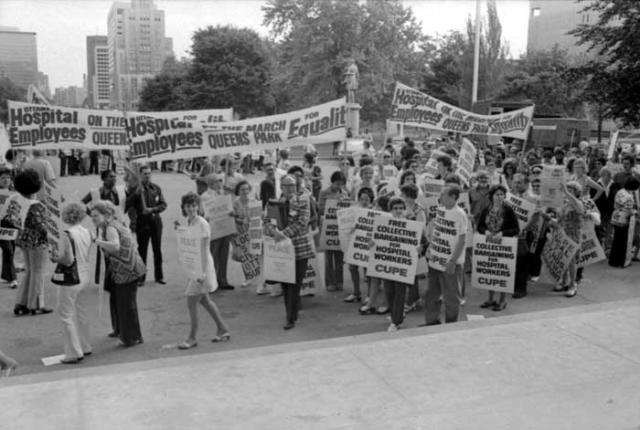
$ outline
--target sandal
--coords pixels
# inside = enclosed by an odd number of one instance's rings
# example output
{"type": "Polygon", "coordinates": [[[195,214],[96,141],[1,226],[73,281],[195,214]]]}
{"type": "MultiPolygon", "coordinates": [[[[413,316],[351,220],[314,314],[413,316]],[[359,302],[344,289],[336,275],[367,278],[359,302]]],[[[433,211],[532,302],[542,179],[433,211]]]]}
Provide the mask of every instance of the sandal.
{"type": "Polygon", "coordinates": [[[492,308],[496,306],[497,304],[498,303],[494,301],[490,301],[488,300],[486,301],[480,305],[480,308],[492,308]]]}
{"type": "Polygon", "coordinates": [[[505,309],[507,305],[507,303],[506,302],[502,302],[500,303],[496,303],[492,309],[494,311],[501,311],[505,309]]]}
{"type": "Polygon", "coordinates": [[[198,346],[197,341],[193,340],[195,341],[188,342],[190,341],[184,341],[177,345],[178,349],[183,350],[185,350],[190,349],[198,346]]]}
{"type": "Polygon", "coordinates": [[[216,335],[211,341],[214,343],[227,342],[229,341],[231,337],[230,333],[227,332],[221,335],[216,335]]]}

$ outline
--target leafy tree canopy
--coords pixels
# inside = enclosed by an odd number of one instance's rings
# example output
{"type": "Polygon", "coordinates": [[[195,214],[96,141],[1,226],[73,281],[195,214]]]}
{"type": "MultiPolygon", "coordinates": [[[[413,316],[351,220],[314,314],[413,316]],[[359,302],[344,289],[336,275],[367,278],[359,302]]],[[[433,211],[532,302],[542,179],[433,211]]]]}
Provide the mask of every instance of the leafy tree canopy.
{"type": "Polygon", "coordinates": [[[7,77],[2,77],[0,80],[0,121],[4,123],[8,123],[8,107],[7,102],[8,100],[21,101],[25,99],[26,95],[26,89],[19,87],[15,84],[7,77]]]}

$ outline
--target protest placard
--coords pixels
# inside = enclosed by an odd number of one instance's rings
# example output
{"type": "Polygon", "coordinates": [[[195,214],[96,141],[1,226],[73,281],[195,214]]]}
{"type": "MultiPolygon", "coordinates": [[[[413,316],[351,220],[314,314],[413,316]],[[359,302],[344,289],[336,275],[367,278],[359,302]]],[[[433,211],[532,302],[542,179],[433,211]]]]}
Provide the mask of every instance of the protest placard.
{"type": "Polygon", "coordinates": [[[308,259],[307,265],[307,269],[304,276],[301,287],[301,296],[315,294],[317,289],[324,289],[324,284],[322,276],[319,267],[317,258],[313,257],[308,259]]]}
{"type": "Polygon", "coordinates": [[[262,203],[259,201],[251,201],[248,206],[249,218],[249,230],[248,232],[250,241],[249,248],[250,253],[257,255],[262,255],[263,222],[263,214],[262,203]]]}
{"type": "Polygon", "coordinates": [[[13,191],[11,191],[7,189],[0,189],[0,221],[6,214],[10,198],[12,195],[17,194],[13,191]]]}
{"type": "Polygon", "coordinates": [[[511,193],[507,193],[506,197],[504,202],[513,209],[518,219],[519,228],[522,230],[528,224],[536,209],[536,204],[528,201],[520,197],[516,196],[511,193]]]}
{"type": "MultiPolygon", "coordinates": [[[[436,216],[432,222],[432,228],[431,242],[428,249],[429,261],[429,267],[437,270],[444,271],[446,264],[450,261],[455,249],[458,240],[459,234],[454,221],[447,218],[444,206],[439,206],[436,210],[436,216]]],[[[469,235],[468,221],[465,236],[469,235]]],[[[470,240],[466,239],[466,243],[472,243],[472,239],[470,240]]]]}
{"type": "Polygon", "coordinates": [[[265,236],[263,241],[264,245],[264,279],[269,281],[286,283],[291,284],[295,284],[295,251],[291,239],[287,238],[277,242],[269,236],[265,236]]]}
{"type": "Polygon", "coordinates": [[[351,234],[355,226],[356,220],[356,214],[355,209],[358,209],[354,206],[337,210],[338,233],[340,242],[340,248],[342,252],[347,252],[349,245],[351,234]]]}
{"type": "Polygon", "coordinates": [[[630,216],[629,221],[629,225],[627,241],[626,254],[625,258],[624,267],[630,266],[632,262],[637,250],[636,245],[634,242],[636,226],[636,214],[630,216]]]}
{"type": "Polygon", "coordinates": [[[30,149],[65,149],[80,148],[88,150],[109,150],[128,149],[129,145],[125,130],[125,119],[122,113],[118,111],[96,110],[37,104],[12,101],[8,101],[9,111],[9,121],[7,130],[11,147],[15,149],[23,148],[30,149]]]}
{"type": "Polygon", "coordinates": [[[424,168],[424,175],[428,178],[435,178],[438,174],[438,166],[437,159],[441,156],[449,156],[445,152],[438,150],[433,150],[427,163],[424,168]]]}
{"type": "Polygon", "coordinates": [[[605,253],[597,237],[595,230],[594,223],[590,221],[585,221],[581,230],[581,236],[580,251],[578,255],[577,267],[585,267],[606,259],[605,253]]]}
{"type": "Polygon", "coordinates": [[[318,250],[323,251],[331,250],[336,251],[341,250],[340,243],[339,229],[337,215],[337,210],[351,207],[354,202],[347,200],[330,199],[326,201],[325,210],[322,223],[318,250]]]}
{"type": "Polygon", "coordinates": [[[341,141],[346,138],[346,104],[344,98],[301,110],[282,114],[236,121],[212,123],[208,124],[177,121],[159,117],[128,117],[126,123],[127,136],[131,139],[131,159],[143,162],[169,160],[181,158],[203,157],[240,152],[250,152],[328,142],[341,141]]]}
{"type": "Polygon", "coordinates": [[[20,193],[15,193],[9,197],[4,217],[6,217],[9,223],[19,228],[23,228],[29,209],[36,201],[24,198],[20,193]]]}
{"type": "Polygon", "coordinates": [[[211,231],[211,240],[218,239],[236,233],[236,229],[235,220],[232,216],[233,208],[232,200],[230,195],[221,195],[215,196],[208,194],[203,195],[202,203],[206,219],[209,222],[211,231]]]}
{"type": "Polygon", "coordinates": [[[418,261],[418,248],[423,230],[423,224],[417,221],[410,221],[405,219],[386,217],[378,217],[374,219],[372,239],[375,245],[369,250],[369,259],[367,269],[367,275],[409,284],[414,283],[418,261]]]}
{"type": "Polygon", "coordinates": [[[180,265],[187,275],[190,280],[194,281],[198,279],[203,279],[205,274],[205,269],[202,265],[202,237],[199,236],[195,227],[181,226],[176,229],[178,260],[180,265]]]}
{"type": "Polygon", "coordinates": [[[436,211],[438,204],[440,194],[444,185],[444,181],[426,177],[421,183],[423,195],[418,197],[417,201],[425,210],[426,214],[429,219],[435,217],[436,211]]]}
{"type": "Polygon", "coordinates": [[[56,187],[46,182],[43,182],[43,187],[45,191],[45,198],[44,203],[47,213],[45,220],[45,224],[49,246],[53,255],[60,255],[63,244],[63,233],[65,229],[65,226],[61,219],[62,201],[62,195],[56,187]]]}
{"type": "Polygon", "coordinates": [[[250,252],[250,237],[248,231],[241,234],[236,234],[233,238],[232,243],[234,248],[233,253],[234,259],[240,263],[245,279],[245,280],[250,281],[257,279],[260,274],[260,256],[250,252]]]}
{"type": "Polygon", "coordinates": [[[551,231],[550,236],[543,249],[542,258],[545,264],[553,278],[558,281],[568,268],[570,262],[575,256],[579,249],[579,245],[565,234],[564,228],[556,228],[551,231]]]}
{"type": "Polygon", "coordinates": [[[367,267],[369,259],[369,242],[373,236],[374,222],[379,217],[390,217],[388,213],[360,208],[353,208],[355,220],[354,231],[349,240],[348,248],[345,257],[345,262],[356,266],[367,267]]]}
{"type": "Polygon", "coordinates": [[[473,234],[473,243],[471,285],[475,288],[486,290],[497,291],[510,294],[514,291],[516,267],[517,247],[517,243],[518,239],[514,237],[504,237],[497,241],[491,241],[487,240],[487,235],[473,234]]]}
{"type": "Polygon", "coordinates": [[[3,124],[0,121],[0,163],[4,163],[6,162],[5,157],[5,155],[9,149],[11,149],[7,132],[3,124]]]}
{"type": "Polygon", "coordinates": [[[555,208],[559,208],[562,206],[564,199],[563,185],[565,180],[564,175],[565,166],[550,166],[544,165],[540,177],[540,191],[541,205],[546,207],[555,208]]]}
{"type": "Polygon", "coordinates": [[[409,126],[456,133],[482,135],[501,135],[526,140],[533,117],[534,106],[531,106],[497,115],[483,115],[471,112],[449,104],[405,85],[397,82],[392,101],[391,112],[389,120],[402,123],[409,126]]]}
{"type": "Polygon", "coordinates": [[[17,229],[8,228],[4,228],[0,227],[0,240],[9,241],[17,239],[18,231],[17,229]]]}
{"type": "Polygon", "coordinates": [[[473,175],[476,155],[477,154],[477,150],[471,141],[465,138],[463,138],[457,165],[455,173],[461,178],[466,185],[468,186],[473,175]]]}
{"type": "Polygon", "coordinates": [[[609,142],[607,159],[610,160],[612,159],[614,154],[619,134],[619,130],[616,130],[610,134],[610,138],[609,142]]]}

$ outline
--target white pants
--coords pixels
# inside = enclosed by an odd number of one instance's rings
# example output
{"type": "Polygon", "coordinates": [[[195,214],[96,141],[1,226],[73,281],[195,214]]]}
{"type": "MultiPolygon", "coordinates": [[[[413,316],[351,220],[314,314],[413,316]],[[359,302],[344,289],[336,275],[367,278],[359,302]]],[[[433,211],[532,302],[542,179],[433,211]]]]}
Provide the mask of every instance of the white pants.
{"type": "Polygon", "coordinates": [[[80,284],[75,286],[58,286],[58,304],[57,311],[61,319],[63,331],[65,358],[73,359],[82,357],[84,353],[91,352],[92,348],[89,342],[90,337],[89,332],[89,322],[87,316],[87,304],[89,280],[88,273],[80,273],[80,284]]]}

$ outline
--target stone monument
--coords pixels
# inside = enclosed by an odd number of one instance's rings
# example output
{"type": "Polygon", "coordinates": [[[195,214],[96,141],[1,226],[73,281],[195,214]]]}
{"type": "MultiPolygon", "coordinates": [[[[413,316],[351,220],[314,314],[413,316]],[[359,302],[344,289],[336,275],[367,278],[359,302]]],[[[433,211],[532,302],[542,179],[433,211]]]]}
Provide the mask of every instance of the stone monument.
{"type": "Polygon", "coordinates": [[[347,91],[347,113],[346,122],[347,129],[350,129],[353,136],[359,136],[359,113],[361,106],[357,103],[355,98],[358,87],[359,73],[355,60],[351,59],[345,71],[343,82],[347,91]]]}

